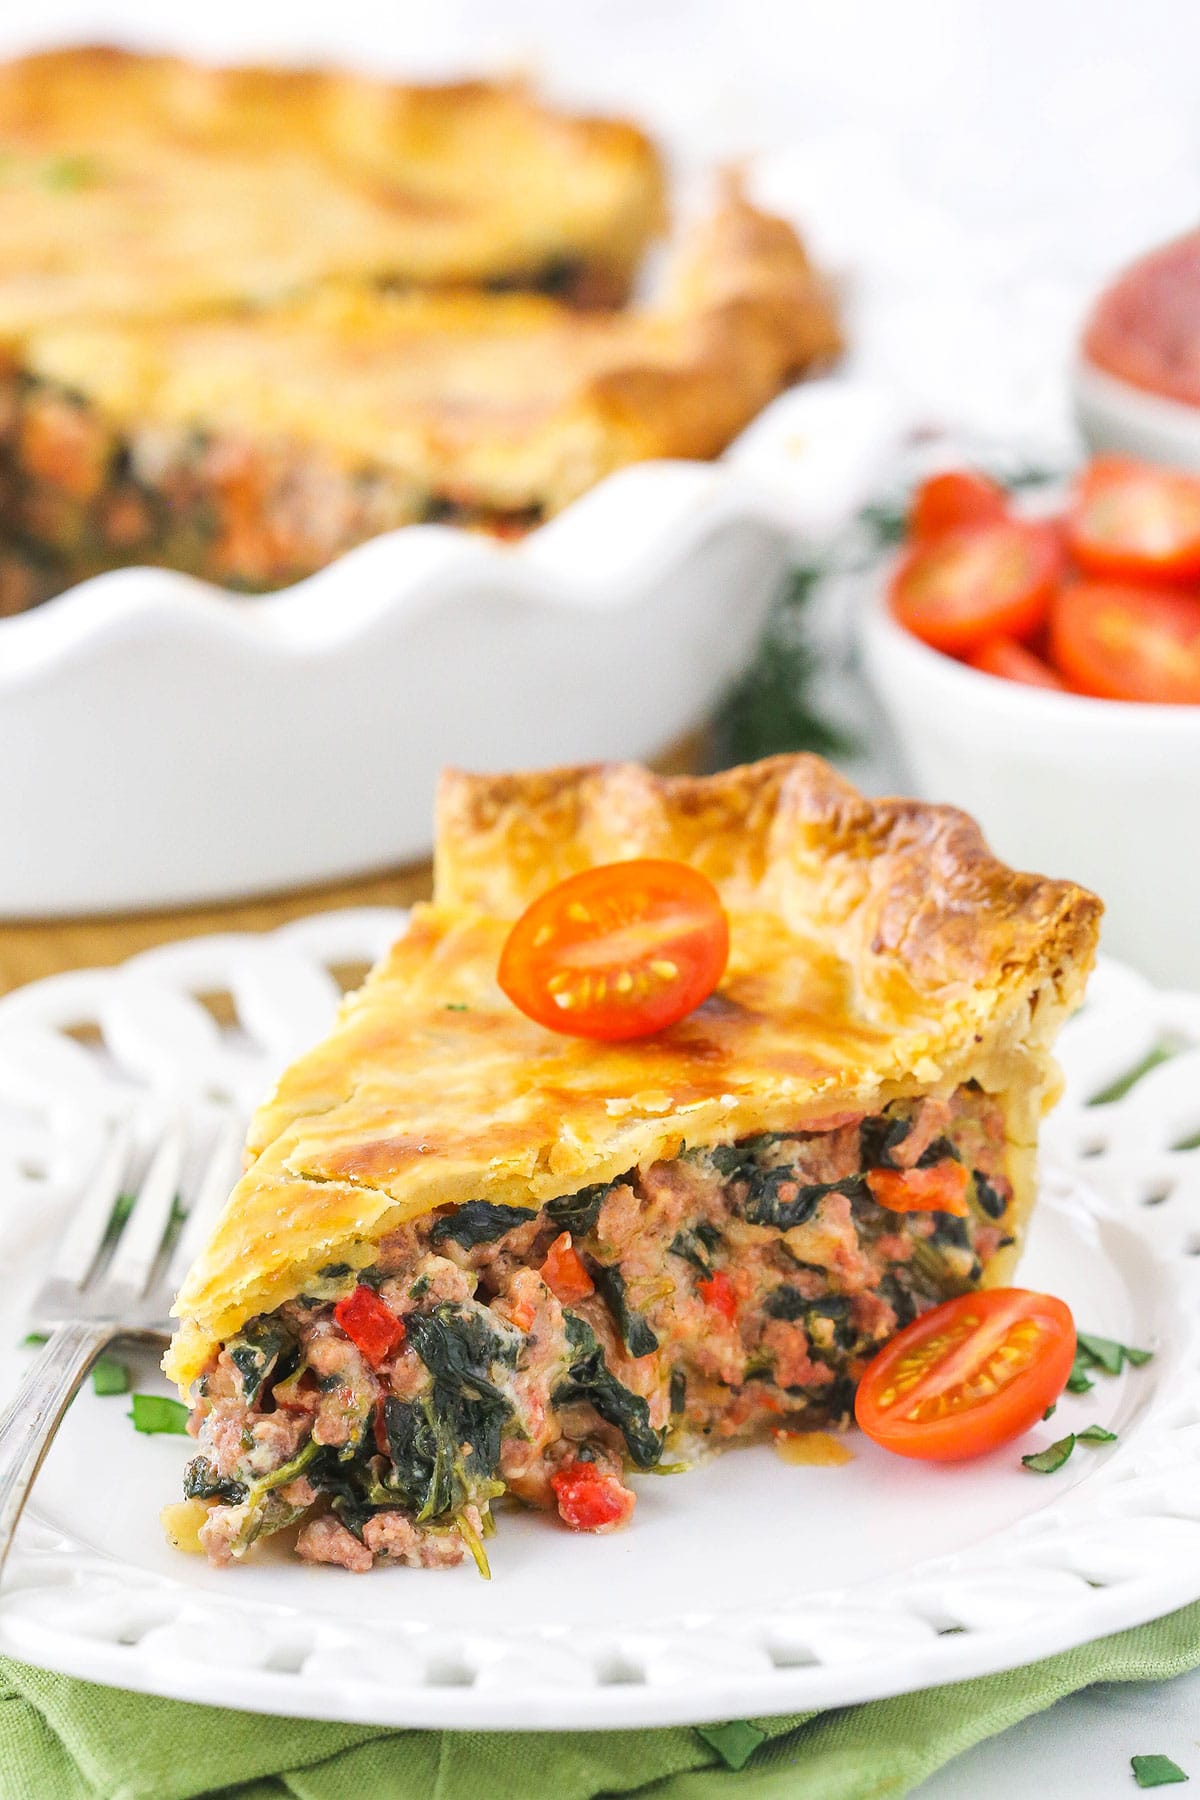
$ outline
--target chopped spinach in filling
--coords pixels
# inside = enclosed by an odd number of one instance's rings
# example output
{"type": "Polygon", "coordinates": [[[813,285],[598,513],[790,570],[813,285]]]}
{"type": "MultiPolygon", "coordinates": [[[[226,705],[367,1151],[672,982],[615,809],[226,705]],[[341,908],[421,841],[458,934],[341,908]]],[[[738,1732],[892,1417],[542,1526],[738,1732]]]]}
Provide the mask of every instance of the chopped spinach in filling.
{"type": "Polygon", "coordinates": [[[824,1132],[776,1132],[684,1152],[677,1161],[563,1195],[538,1210],[479,1199],[439,1210],[380,1244],[378,1263],[356,1273],[346,1261],[325,1265],[306,1294],[241,1329],[197,1385],[198,1452],[186,1469],[185,1495],[210,1507],[203,1535],[214,1560],[241,1555],[254,1540],[303,1519],[299,1552],[360,1568],[378,1560],[453,1561],[466,1545],[479,1563],[494,1501],[507,1492],[538,1506],[557,1504],[569,1523],[606,1520],[634,1504],[620,1471],[686,1463],[708,1444],[849,1419],[861,1367],[896,1331],[939,1300],[970,1287],[1009,1237],[1002,1115],[986,1094],[965,1087],[948,1101],[907,1102],[824,1132]],[[966,1167],[966,1216],[884,1206],[900,1175],[952,1163],[966,1167]],[[876,1201],[871,1174],[891,1171],[876,1201]],[[604,1483],[605,1508],[589,1512],[604,1483]]]}

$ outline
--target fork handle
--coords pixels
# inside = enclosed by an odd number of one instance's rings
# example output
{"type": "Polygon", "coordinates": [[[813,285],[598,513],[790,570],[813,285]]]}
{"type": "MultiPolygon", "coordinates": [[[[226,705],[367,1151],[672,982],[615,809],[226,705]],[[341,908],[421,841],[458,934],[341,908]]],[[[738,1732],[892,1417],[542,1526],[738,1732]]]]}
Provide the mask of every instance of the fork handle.
{"type": "Polygon", "coordinates": [[[113,1324],[79,1320],[68,1322],[56,1329],[27,1371],[15,1395],[0,1419],[0,1569],[2,1573],[26,1499],[57,1429],[69,1405],[96,1357],[118,1334],[113,1324]]]}

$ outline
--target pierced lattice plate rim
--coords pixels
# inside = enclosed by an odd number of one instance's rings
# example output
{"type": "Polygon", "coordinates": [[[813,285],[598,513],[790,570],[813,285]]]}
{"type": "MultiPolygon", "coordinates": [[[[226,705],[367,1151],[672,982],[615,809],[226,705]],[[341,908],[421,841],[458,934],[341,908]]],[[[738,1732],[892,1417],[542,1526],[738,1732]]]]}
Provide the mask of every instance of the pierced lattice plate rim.
{"type": "MultiPolygon", "coordinates": [[[[1153,1363],[1064,1402],[1037,1442],[1097,1420],[1120,1432],[1113,1449],[1081,1453],[1055,1478],[1025,1475],[1011,1453],[950,1473],[899,1463],[856,1441],[856,1461],[843,1470],[792,1469],[764,1449],[733,1453],[678,1482],[642,1478],[634,1527],[613,1538],[580,1541],[524,1514],[501,1519],[489,1589],[466,1572],[379,1571],[367,1580],[265,1557],[259,1567],[221,1573],[171,1555],[156,1532],[157,1507],[173,1494],[183,1451],[177,1440],[136,1438],[118,1401],[81,1395],[47,1463],[0,1592],[0,1652],[92,1680],[177,1698],[286,1714],[398,1725],[531,1729],[650,1725],[824,1707],[1005,1669],[1151,1618],[1200,1596],[1200,996],[1157,992],[1128,969],[1105,963],[1062,1043],[1068,1094],[1046,1129],[1043,1196],[1022,1279],[1064,1291],[1084,1328],[1155,1348],[1153,1363]]],[[[166,1110],[184,1108],[199,1136],[258,1097],[280,1066],[327,1027],[345,979],[375,957],[403,925],[404,914],[375,908],[322,915],[268,934],[196,939],[147,953],[119,968],[57,976],[0,1001],[0,1207],[9,1276],[0,1304],[0,1331],[20,1339],[23,1301],[93,1158],[107,1119],[132,1103],[148,1134],[166,1110]]]]}

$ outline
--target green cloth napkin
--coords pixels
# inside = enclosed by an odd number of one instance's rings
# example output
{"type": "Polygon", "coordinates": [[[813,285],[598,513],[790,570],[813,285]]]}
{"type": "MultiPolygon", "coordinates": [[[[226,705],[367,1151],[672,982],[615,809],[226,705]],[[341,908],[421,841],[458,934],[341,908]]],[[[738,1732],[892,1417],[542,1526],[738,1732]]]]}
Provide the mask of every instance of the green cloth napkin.
{"type": "Polygon", "coordinates": [[[826,1713],[759,1720],[737,1733],[679,1729],[551,1734],[393,1731],[271,1718],[151,1698],[96,1686],[0,1659],[0,1795],[3,1800],[191,1800],[200,1795],[242,1800],[473,1800],[496,1793],[508,1800],[590,1800],[595,1796],[647,1795],[656,1800],[875,1800],[903,1795],[953,1756],[1093,1682],[1163,1679],[1200,1666],[1200,1603],[1153,1623],[1008,1673],[826,1713]]]}

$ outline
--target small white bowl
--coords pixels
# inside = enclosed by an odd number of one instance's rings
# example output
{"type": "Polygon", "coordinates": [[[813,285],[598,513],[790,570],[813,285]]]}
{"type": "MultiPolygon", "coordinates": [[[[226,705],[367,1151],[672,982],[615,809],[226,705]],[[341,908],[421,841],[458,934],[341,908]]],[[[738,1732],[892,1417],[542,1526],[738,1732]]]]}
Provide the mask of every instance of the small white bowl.
{"type": "Polygon", "coordinates": [[[1072,391],[1077,423],[1091,452],[1116,452],[1161,464],[1200,472],[1200,408],[1154,394],[1102,371],[1083,358],[1076,365],[1072,375],[1072,391]]]}
{"type": "Polygon", "coordinates": [[[977,818],[996,853],[1016,867],[1075,881],[1096,891],[1106,904],[1103,947],[1167,985],[1200,987],[1200,800],[1200,709],[1101,700],[1028,687],[976,671],[926,647],[891,619],[884,581],[871,596],[859,628],[867,678],[895,733],[908,774],[921,797],[956,804],[977,818]]]}

